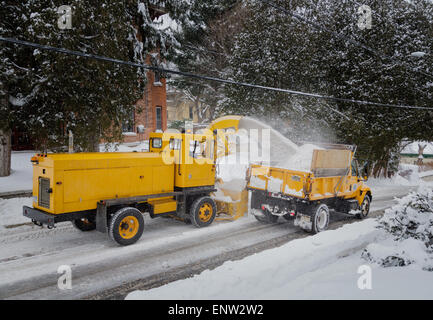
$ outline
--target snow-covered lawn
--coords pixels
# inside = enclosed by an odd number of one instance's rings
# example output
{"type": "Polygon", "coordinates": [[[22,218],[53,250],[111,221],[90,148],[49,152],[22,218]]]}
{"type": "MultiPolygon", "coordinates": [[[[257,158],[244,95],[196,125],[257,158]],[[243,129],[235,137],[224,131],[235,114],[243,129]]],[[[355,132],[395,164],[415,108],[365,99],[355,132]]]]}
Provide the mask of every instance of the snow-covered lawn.
{"type": "Polygon", "coordinates": [[[6,177],[0,177],[0,193],[13,191],[32,190],[32,165],[30,161],[31,157],[34,155],[35,151],[23,151],[21,152],[12,152],[11,166],[12,172],[10,176],[6,177]]]}
{"type": "MultiPolygon", "coordinates": [[[[126,299],[302,299],[433,299],[433,271],[427,271],[433,264],[433,258],[421,241],[410,237],[401,241],[396,241],[392,235],[383,229],[378,229],[379,221],[374,219],[368,219],[361,222],[345,225],[339,229],[292,241],[283,246],[256,254],[239,261],[227,262],[214,270],[205,272],[191,278],[174,282],[164,286],[146,291],[136,291],[129,294],[126,299]],[[403,267],[383,266],[377,261],[394,261],[390,265],[395,265],[396,257],[402,256],[409,264],[403,267]],[[366,251],[370,254],[370,259],[366,259],[366,251]]],[[[402,200],[381,219],[382,223],[404,211],[404,206],[411,207],[417,197],[412,194],[402,200]]],[[[415,215],[424,229],[418,227],[416,232],[428,232],[429,221],[424,220],[424,216],[415,215]]]]}

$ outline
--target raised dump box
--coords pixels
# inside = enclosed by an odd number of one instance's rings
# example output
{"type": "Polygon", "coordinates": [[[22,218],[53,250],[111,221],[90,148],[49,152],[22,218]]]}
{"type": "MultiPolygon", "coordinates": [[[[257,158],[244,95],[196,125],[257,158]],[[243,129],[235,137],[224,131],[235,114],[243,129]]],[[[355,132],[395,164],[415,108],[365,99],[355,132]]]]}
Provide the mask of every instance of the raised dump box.
{"type": "Polygon", "coordinates": [[[332,149],[314,150],[311,165],[311,171],[301,171],[258,165],[251,166],[248,189],[252,191],[251,205],[252,211],[259,221],[274,222],[281,216],[287,219],[295,218],[295,224],[309,231],[318,232],[325,230],[329,223],[329,215],[330,209],[364,218],[368,215],[372,196],[371,191],[364,183],[365,179],[359,173],[357,163],[354,159],[355,147],[342,145],[331,145],[332,149]]]}

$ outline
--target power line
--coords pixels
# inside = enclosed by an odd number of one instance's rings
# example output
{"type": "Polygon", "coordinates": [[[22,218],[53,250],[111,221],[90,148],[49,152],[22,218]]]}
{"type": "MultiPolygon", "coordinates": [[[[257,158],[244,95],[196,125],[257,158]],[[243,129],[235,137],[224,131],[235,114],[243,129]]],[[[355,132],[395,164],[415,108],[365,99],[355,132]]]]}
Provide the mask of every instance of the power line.
{"type": "Polygon", "coordinates": [[[310,25],[316,29],[322,31],[324,31],[331,34],[335,37],[341,40],[346,41],[367,51],[373,55],[381,59],[385,59],[394,62],[403,66],[406,68],[429,77],[433,79],[433,74],[428,73],[421,70],[415,70],[414,67],[401,60],[384,54],[358,41],[338,33],[315,22],[310,20],[302,15],[292,12],[281,6],[271,1],[267,0],[258,0],[277,10],[293,17],[305,23],[310,25]]]}
{"type": "Polygon", "coordinates": [[[146,69],[151,71],[177,75],[187,77],[203,80],[219,82],[221,83],[235,85],[252,88],[285,93],[301,96],[321,99],[333,101],[344,102],[365,105],[405,109],[432,110],[433,108],[425,107],[379,103],[375,102],[352,99],[341,98],[323,95],[292,90],[253,84],[203,75],[195,74],[189,72],[185,72],[159,67],[127,61],[96,55],[66,49],[43,45],[11,38],[5,38],[0,35],[0,41],[50,51],[87,58],[124,65],[146,69]]]}

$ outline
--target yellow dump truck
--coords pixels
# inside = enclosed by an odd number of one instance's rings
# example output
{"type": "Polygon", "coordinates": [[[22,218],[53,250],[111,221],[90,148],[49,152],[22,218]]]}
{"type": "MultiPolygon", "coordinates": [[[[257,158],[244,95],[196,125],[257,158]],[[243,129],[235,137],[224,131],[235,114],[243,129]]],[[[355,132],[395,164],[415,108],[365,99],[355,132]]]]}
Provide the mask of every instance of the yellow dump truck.
{"type": "Polygon", "coordinates": [[[369,212],[372,195],[370,188],[364,183],[366,179],[359,171],[357,161],[353,158],[357,147],[345,145],[323,145],[321,150],[314,150],[311,165],[311,171],[301,171],[258,165],[254,165],[250,168],[248,188],[251,192],[251,211],[259,221],[272,223],[277,221],[278,217],[282,217],[288,220],[294,219],[294,224],[309,232],[317,233],[327,229],[330,219],[330,209],[340,212],[353,215],[359,218],[365,218],[369,212]]]}
{"type": "Polygon", "coordinates": [[[214,122],[203,134],[177,133],[151,133],[148,152],[108,153],[42,154],[38,154],[31,159],[33,166],[33,207],[23,206],[23,215],[31,219],[36,225],[45,225],[49,228],[53,228],[57,222],[70,221],[79,229],[83,231],[97,230],[109,234],[112,239],[123,246],[136,242],[141,237],[144,227],[143,212],[148,212],[152,218],[159,216],[176,216],[199,227],[204,227],[212,224],[216,214],[216,203],[210,196],[215,190],[215,160],[218,149],[215,143],[218,128],[236,127],[238,119],[234,117],[226,117],[214,122]]]}

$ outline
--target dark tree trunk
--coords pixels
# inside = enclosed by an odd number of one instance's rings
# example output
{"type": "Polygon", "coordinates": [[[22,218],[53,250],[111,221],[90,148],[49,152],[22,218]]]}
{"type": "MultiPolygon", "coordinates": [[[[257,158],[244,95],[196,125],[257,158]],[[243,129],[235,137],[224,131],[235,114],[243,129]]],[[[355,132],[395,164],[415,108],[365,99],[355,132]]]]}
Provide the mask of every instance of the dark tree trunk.
{"type": "Polygon", "coordinates": [[[87,152],[99,152],[99,147],[100,139],[99,134],[94,133],[96,134],[89,136],[89,142],[87,152]]]}
{"type": "Polygon", "coordinates": [[[10,130],[0,130],[0,177],[10,176],[11,172],[11,134],[10,130]]]}

